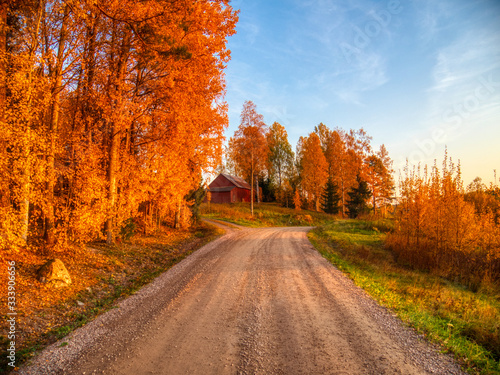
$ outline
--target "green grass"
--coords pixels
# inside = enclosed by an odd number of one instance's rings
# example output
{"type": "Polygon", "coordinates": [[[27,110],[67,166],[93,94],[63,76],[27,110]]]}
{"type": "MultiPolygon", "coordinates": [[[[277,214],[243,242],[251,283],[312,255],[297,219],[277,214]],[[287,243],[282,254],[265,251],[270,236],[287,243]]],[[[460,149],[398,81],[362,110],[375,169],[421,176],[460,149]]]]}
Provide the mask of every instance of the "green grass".
{"type": "Polygon", "coordinates": [[[380,230],[390,230],[392,224],[350,220],[339,220],[314,229],[309,234],[309,238],[322,255],[344,272],[359,286],[364,289],[381,304],[395,311],[402,320],[415,328],[430,340],[441,345],[444,351],[451,351],[470,373],[485,374],[500,374],[500,345],[499,341],[500,321],[500,296],[493,290],[481,290],[476,293],[436,276],[402,267],[395,263],[392,254],[384,248],[385,234],[380,230]]]}
{"type": "Polygon", "coordinates": [[[249,227],[268,227],[291,226],[311,226],[320,225],[325,223],[332,219],[332,216],[324,213],[305,210],[297,211],[291,208],[286,208],[274,203],[266,203],[254,204],[254,214],[252,218],[250,203],[220,204],[211,203],[209,207],[205,202],[201,207],[202,216],[206,218],[224,220],[236,224],[249,227]]]}

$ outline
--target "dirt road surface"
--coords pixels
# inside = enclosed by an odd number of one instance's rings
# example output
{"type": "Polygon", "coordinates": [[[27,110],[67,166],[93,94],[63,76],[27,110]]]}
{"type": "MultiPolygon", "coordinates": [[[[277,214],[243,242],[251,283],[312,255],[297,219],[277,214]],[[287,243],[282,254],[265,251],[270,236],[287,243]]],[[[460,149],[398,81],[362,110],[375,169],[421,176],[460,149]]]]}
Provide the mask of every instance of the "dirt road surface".
{"type": "Polygon", "coordinates": [[[120,374],[129,375],[152,374],[358,374],[462,374],[458,365],[447,356],[441,354],[400,322],[388,311],[378,305],[314,250],[306,235],[310,227],[239,229],[227,228],[227,234],[194,253],[133,296],[121,302],[117,307],[48,348],[33,360],[31,366],[22,368],[20,374],[120,374]]]}

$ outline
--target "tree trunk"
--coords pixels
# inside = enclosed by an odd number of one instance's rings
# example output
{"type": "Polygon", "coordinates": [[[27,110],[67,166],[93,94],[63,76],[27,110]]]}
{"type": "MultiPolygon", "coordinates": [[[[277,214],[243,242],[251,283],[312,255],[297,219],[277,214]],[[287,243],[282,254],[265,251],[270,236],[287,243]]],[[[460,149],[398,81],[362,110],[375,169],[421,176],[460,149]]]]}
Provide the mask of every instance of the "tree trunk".
{"type": "Polygon", "coordinates": [[[343,178],[341,183],[342,197],[342,218],[346,217],[345,216],[345,191],[344,182],[343,178]]]}
{"type": "Polygon", "coordinates": [[[254,189],[253,185],[254,173],[254,162],[253,153],[251,156],[251,185],[250,183],[251,189],[251,217],[253,217],[254,211],[253,207],[254,199],[254,189]]]}
{"type": "Polygon", "coordinates": [[[178,209],[176,210],[175,219],[174,228],[176,229],[180,229],[181,227],[181,222],[180,224],[181,218],[181,202],[179,201],[178,205],[178,209]]]}
{"type": "Polygon", "coordinates": [[[258,178],[257,176],[255,180],[256,184],[256,190],[257,204],[260,204],[259,189],[258,178]]]}
{"type": "MultiPolygon", "coordinates": [[[[279,185],[280,192],[282,188],[282,178],[281,173],[282,175],[281,170],[281,163],[278,163],[278,169],[279,185]]],[[[269,181],[269,176],[268,179],[269,181]]]]}
{"type": "Polygon", "coordinates": [[[113,223],[114,212],[113,211],[115,207],[117,199],[117,179],[118,155],[120,140],[120,133],[115,131],[114,123],[111,129],[111,139],[109,159],[108,172],[108,181],[109,185],[108,192],[109,206],[111,210],[108,217],[106,225],[107,235],[107,244],[110,245],[114,244],[114,221],[113,223]]]}
{"type": "Polygon", "coordinates": [[[49,127],[50,145],[48,157],[47,176],[47,200],[45,213],[45,229],[44,238],[47,246],[50,248],[54,246],[56,241],[55,234],[55,211],[54,192],[57,181],[55,163],[56,145],[58,133],[59,114],[60,104],[60,94],[62,87],[62,75],[64,60],[64,52],[67,35],[67,23],[69,10],[69,6],[65,5],[64,14],[59,37],[58,50],[56,65],[53,74],[51,113],[49,127]]]}
{"type": "Polygon", "coordinates": [[[254,211],[253,207],[254,199],[254,193],[253,180],[254,178],[253,173],[253,169],[252,167],[251,180],[251,185],[250,183],[251,189],[251,215],[253,218],[254,211]]]}
{"type": "Polygon", "coordinates": [[[92,17],[91,25],[88,26],[86,32],[86,40],[84,57],[85,73],[83,80],[83,99],[81,109],[81,117],[84,123],[84,128],[85,134],[89,134],[87,138],[89,143],[91,142],[91,133],[90,129],[92,125],[90,117],[93,110],[91,107],[93,103],[90,99],[93,90],[96,64],[96,32],[98,20],[98,14],[94,17],[92,17]]]}
{"type": "Polygon", "coordinates": [[[109,149],[108,180],[109,215],[106,223],[107,239],[107,243],[110,245],[114,244],[114,221],[117,199],[117,194],[119,159],[119,152],[122,135],[123,124],[120,116],[122,115],[124,98],[122,86],[125,78],[125,70],[131,46],[130,45],[131,31],[126,29],[126,34],[122,39],[117,62],[115,68],[115,76],[111,77],[110,88],[110,104],[113,108],[109,133],[110,140],[109,149]]]}
{"type": "MultiPolygon", "coordinates": [[[[30,174],[30,165],[27,161],[24,168],[22,197],[24,198],[24,201],[22,202],[21,215],[23,222],[23,227],[21,236],[24,241],[27,241],[28,237],[29,227],[29,206],[30,174]]],[[[26,131],[23,141],[23,160],[28,161],[29,160],[30,140],[30,127],[28,124],[26,131]]]]}

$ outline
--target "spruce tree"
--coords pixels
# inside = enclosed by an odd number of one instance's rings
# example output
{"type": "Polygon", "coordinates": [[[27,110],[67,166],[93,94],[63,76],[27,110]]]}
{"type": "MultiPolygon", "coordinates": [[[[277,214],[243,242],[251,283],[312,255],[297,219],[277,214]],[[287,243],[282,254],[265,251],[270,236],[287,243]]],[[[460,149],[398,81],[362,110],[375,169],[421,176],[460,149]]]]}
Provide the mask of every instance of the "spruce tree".
{"type": "Polygon", "coordinates": [[[366,202],[370,198],[372,194],[368,186],[367,182],[362,179],[358,173],[357,178],[357,187],[353,187],[348,193],[349,199],[347,203],[348,213],[350,218],[356,218],[361,214],[369,212],[369,208],[366,202]]]}
{"type": "Polygon", "coordinates": [[[336,184],[332,181],[331,177],[329,177],[324,191],[322,195],[322,210],[327,213],[332,214],[337,214],[340,208],[338,204],[341,198],[338,192],[338,188],[336,184]]]}

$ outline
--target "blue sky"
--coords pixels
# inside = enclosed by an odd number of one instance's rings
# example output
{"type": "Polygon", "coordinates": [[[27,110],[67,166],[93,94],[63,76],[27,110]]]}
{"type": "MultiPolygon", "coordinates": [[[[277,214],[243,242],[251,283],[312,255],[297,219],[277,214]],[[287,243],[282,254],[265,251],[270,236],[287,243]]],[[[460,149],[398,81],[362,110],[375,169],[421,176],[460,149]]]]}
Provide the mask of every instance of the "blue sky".
{"type": "Polygon", "coordinates": [[[500,1],[424,0],[401,0],[377,1],[355,0],[232,0],[231,5],[240,11],[237,34],[228,40],[232,55],[226,73],[230,125],[226,132],[227,139],[233,135],[240,122],[239,116],[245,100],[252,100],[269,126],[276,120],[285,126],[294,150],[299,136],[307,136],[320,121],[331,128],[356,129],[363,127],[373,138],[372,145],[377,148],[383,143],[387,147],[397,169],[402,168],[407,157],[412,163],[432,164],[435,158],[441,164],[446,146],[453,160],[460,159],[465,184],[478,175],[487,183],[493,181],[493,168],[500,175],[500,1]]]}

